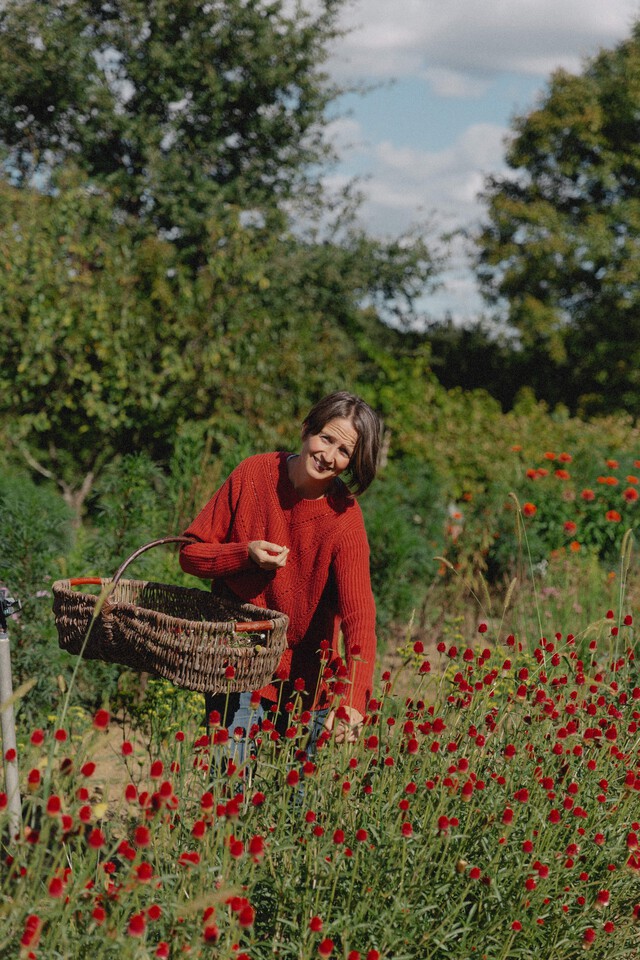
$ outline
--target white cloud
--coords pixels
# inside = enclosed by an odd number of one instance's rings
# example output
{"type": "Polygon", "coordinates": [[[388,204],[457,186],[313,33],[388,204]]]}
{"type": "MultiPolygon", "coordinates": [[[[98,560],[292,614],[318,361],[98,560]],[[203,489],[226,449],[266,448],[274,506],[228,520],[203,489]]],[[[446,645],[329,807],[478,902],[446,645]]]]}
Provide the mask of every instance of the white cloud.
{"type": "Polygon", "coordinates": [[[374,169],[367,187],[368,216],[382,223],[391,216],[393,207],[412,210],[423,215],[437,210],[439,219],[450,227],[454,224],[468,223],[477,218],[480,210],[477,199],[478,192],[482,189],[486,175],[504,168],[504,139],[507,133],[506,129],[494,124],[483,123],[468,127],[457,140],[445,149],[437,151],[425,151],[406,146],[398,147],[388,141],[377,144],[374,151],[374,169]],[[375,217],[375,207],[380,209],[375,217]]]}
{"type": "Polygon", "coordinates": [[[640,17],[640,3],[635,0],[465,0],[360,0],[345,10],[345,24],[350,31],[338,47],[332,67],[342,75],[382,77],[425,76],[443,92],[448,88],[452,95],[467,95],[469,79],[490,79],[504,70],[544,77],[560,65],[571,70],[579,70],[584,57],[595,53],[599,47],[612,45],[629,34],[633,21],[640,17]]]}

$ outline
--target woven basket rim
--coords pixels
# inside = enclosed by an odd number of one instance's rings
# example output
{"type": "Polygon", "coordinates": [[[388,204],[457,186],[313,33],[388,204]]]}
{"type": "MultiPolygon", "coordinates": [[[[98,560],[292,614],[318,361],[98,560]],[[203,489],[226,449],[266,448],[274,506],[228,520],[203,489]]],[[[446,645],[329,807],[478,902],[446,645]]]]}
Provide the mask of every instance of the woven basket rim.
{"type": "MultiPolygon", "coordinates": [[[[111,609],[117,608],[134,614],[138,611],[144,611],[174,621],[177,625],[196,626],[201,629],[203,625],[214,625],[220,630],[228,629],[233,633],[235,623],[245,621],[244,617],[236,617],[229,620],[194,620],[158,611],[152,608],[140,607],[134,602],[123,600],[111,601],[111,609]]],[[[262,614],[261,620],[273,621],[274,626],[288,623],[288,616],[284,613],[257,606],[237,598],[237,606],[245,608],[243,612],[262,614]]],[[[53,582],[52,587],[53,592],[64,593],[80,600],[84,599],[95,602],[99,599],[99,595],[73,590],[70,577],[53,582]]],[[[209,597],[210,593],[197,587],[187,587],[162,583],[158,581],[119,579],[118,584],[132,584],[143,588],[150,584],[156,584],[169,590],[194,592],[209,597]]],[[[236,600],[224,598],[220,601],[223,606],[231,606],[236,600]]],[[[113,582],[113,578],[101,578],[103,587],[113,582]]],[[[258,629],[254,633],[265,632],[258,629]]]]}

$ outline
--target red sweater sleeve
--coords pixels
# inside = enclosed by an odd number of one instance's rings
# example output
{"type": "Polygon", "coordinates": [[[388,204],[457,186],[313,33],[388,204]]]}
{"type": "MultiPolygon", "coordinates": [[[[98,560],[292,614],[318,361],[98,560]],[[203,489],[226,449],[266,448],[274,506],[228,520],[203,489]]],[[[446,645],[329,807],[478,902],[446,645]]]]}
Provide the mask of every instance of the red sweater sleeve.
{"type": "Polygon", "coordinates": [[[248,552],[248,540],[236,539],[237,535],[234,525],[234,518],[242,485],[243,469],[241,463],[231,474],[198,515],[185,532],[185,536],[194,537],[198,542],[191,545],[183,546],[180,552],[180,563],[183,571],[204,579],[213,579],[234,574],[253,567],[248,552]]]}
{"type": "Polygon", "coordinates": [[[367,702],[371,698],[376,651],[376,635],[375,630],[376,610],[370,582],[369,561],[370,551],[362,518],[341,540],[334,561],[334,570],[337,584],[341,625],[344,638],[347,670],[352,683],[344,699],[345,703],[365,714],[367,702]]]}

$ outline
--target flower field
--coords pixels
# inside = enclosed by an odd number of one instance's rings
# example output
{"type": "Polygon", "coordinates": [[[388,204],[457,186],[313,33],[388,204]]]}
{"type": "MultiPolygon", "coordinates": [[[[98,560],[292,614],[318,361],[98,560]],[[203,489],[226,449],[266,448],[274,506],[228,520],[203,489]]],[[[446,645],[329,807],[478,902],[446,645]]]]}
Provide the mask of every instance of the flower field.
{"type": "Polygon", "coordinates": [[[268,721],[254,733],[256,757],[245,771],[230,761],[226,729],[215,726],[208,738],[199,727],[192,694],[173,692],[168,722],[143,745],[102,708],[89,720],[72,711],[34,730],[19,729],[18,759],[23,805],[22,829],[14,836],[7,793],[0,793],[2,848],[0,883],[0,958],[163,958],[409,960],[488,958],[632,958],[640,951],[640,679],[634,655],[634,616],[621,599],[620,610],[604,610],[595,624],[528,636],[509,633],[506,626],[479,619],[474,643],[425,645],[409,638],[399,676],[384,673],[359,743],[345,746],[324,735],[312,759],[305,752],[308,716],[289,703],[289,727],[280,735],[268,721]],[[108,778],[99,776],[107,742],[113,754],[108,778]]]}

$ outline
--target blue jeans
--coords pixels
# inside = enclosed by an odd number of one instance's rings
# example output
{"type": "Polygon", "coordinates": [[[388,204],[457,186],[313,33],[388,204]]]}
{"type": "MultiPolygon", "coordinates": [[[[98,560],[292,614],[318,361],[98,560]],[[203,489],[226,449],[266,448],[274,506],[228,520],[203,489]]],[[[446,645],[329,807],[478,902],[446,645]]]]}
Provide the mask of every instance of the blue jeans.
{"type": "MultiPolygon", "coordinates": [[[[270,711],[271,701],[263,699],[254,707],[250,706],[252,696],[251,692],[211,695],[205,694],[206,724],[208,732],[210,728],[210,713],[215,710],[221,715],[221,725],[227,728],[229,736],[228,745],[228,756],[238,767],[242,767],[250,756],[254,740],[249,734],[254,726],[260,727],[270,711]]],[[[311,758],[315,754],[317,741],[324,727],[328,709],[311,711],[311,720],[309,726],[309,737],[306,747],[307,756],[311,758]]],[[[280,712],[273,720],[276,729],[282,734],[287,725],[288,715],[280,712]]]]}

